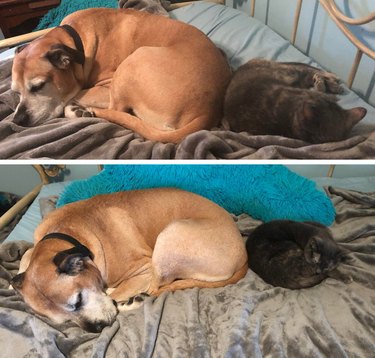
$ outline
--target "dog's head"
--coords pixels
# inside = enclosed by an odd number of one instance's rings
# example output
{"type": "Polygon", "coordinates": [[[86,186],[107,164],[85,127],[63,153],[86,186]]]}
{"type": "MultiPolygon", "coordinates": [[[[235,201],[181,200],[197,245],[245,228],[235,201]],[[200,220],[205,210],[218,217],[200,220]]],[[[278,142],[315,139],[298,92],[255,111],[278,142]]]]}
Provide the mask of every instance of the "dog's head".
{"type": "Polygon", "coordinates": [[[26,303],[37,313],[46,317],[60,324],[66,321],[73,321],[84,329],[93,332],[100,332],[104,327],[113,323],[117,314],[117,309],[113,300],[103,292],[105,284],[97,267],[84,249],[77,247],[59,252],[52,250],[44,242],[36,245],[26,271],[15,276],[11,283],[14,289],[22,295],[26,303]]]}
{"type": "Polygon", "coordinates": [[[20,102],[16,110],[14,122],[23,124],[34,125],[61,116],[67,103],[82,89],[84,55],[83,53],[56,41],[51,37],[43,37],[17,49],[13,64],[12,73],[12,90],[20,94],[20,102]]]}

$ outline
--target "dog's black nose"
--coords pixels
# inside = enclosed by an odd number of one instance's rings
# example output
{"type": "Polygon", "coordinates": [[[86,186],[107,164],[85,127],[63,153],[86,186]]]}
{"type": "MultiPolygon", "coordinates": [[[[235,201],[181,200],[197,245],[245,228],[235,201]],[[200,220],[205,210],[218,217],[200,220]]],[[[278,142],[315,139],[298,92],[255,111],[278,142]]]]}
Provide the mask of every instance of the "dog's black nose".
{"type": "Polygon", "coordinates": [[[87,331],[95,333],[98,333],[102,331],[108,324],[107,322],[103,321],[98,321],[94,322],[86,322],[84,327],[87,331]]]}
{"type": "Polygon", "coordinates": [[[27,114],[27,109],[25,105],[21,103],[20,103],[16,110],[15,114],[14,115],[13,122],[17,124],[26,124],[30,121],[30,117],[28,113],[27,114]]]}

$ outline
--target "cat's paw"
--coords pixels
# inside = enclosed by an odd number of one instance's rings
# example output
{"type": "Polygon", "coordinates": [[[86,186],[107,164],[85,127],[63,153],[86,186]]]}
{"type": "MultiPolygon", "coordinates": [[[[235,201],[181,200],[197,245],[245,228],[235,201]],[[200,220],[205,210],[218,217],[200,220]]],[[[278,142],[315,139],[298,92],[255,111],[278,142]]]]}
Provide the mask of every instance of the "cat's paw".
{"type": "Polygon", "coordinates": [[[143,305],[145,298],[149,296],[149,295],[145,293],[141,293],[129,298],[128,300],[124,301],[117,302],[117,307],[120,312],[132,310],[138,308],[143,305]]]}
{"type": "Polygon", "coordinates": [[[327,275],[327,277],[331,278],[337,281],[347,284],[349,284],[353,282],[353,280],[352,276],[339,270],[340,269],[336,269],[332,271],[330,271],[327,275]]]}
{"type": "Polygon", "coordinates": [[[343,92],[343,88],[341,87],[340,80],[335,74],[329,72],[323,71],[319,71],[313,75],[314,89],[321,92],[336,94],[339,94],[343,92]]]}
{"type": "Polygon", "coordinates": [[[75,119],[73,118],[91,117],[95,117],[95,116],[94,112],[83,106],[74,103],[67,105],[64,110],[64,113],[65,117],[75,119]]]}
{"type": "Polygon", "coordinates": [[[344,277],[343,277],[342,281],[346,284],[349,284],[353,282],[353,277],[349,275],[348,275],[344,277]]]}

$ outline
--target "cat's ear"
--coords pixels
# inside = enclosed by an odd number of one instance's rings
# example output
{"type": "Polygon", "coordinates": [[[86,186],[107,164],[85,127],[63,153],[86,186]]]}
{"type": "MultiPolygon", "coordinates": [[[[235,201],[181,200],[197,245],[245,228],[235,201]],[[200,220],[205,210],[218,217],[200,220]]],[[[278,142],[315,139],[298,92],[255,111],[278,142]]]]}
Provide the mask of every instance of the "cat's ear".
{"type": "Polygon", "coordinates": [[[313,121],[315,118],[315,108],[314,104],[309,102],[305,102],[303,105],[303,117],[305,121],[313,121]]]}
{"type": "Polygon", "coordinates": [[[361,107],[356,107],[351,109],[345,110],[345,111],[347,115],[347,121],[350,126],[351,127],[358,123],[361,119],[363,119],[367,112],[367,111],[365,108],[361,107]]]}
{"type": "Polygon", "coordinates": [[[318,242],[320,239],[316,237],[312,237],[314,238],[309,239],[304,249],[304,255],[307,262],[316,264],[320,262],[321,256],[319,249],[318,242]]]}

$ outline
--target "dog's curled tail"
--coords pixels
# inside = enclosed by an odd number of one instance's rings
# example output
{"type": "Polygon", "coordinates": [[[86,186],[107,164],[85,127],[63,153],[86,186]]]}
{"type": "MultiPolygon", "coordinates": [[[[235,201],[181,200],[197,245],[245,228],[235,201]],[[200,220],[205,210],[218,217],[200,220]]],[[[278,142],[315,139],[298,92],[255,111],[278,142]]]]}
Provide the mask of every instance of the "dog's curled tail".
{"type": "Polygon", "coordinates": [[[108,109],[94,108],[89,109],[94,112],[96,117],[102,118],[136,132],[145,138],[153,141],[157,141],[167,143],[180,143],[187,135],[203,129],[209,129],[217,123],[213,123],[216,118],[211,118],[207,115],[203,115],[196,118],[183,127],[173,130],[160,130],[149,125],[137,117],[125,112],[108,109]]]}
{"type": "Polygon", "coordinates": [[[214,288],[223,287],[227,285],[236,283],[245,276],[248,270],[248,266],[247,261],[240,269],[233,274],[229,279],[220,281],[214,281],[212,282],[193,279],[183,279],[174,281],[171,283],[161,287],[156,291],[150,294],[157,296],[166,291],[170,291],[169,292],[178,290],[196,287],[201,288],[214,288]]]}

